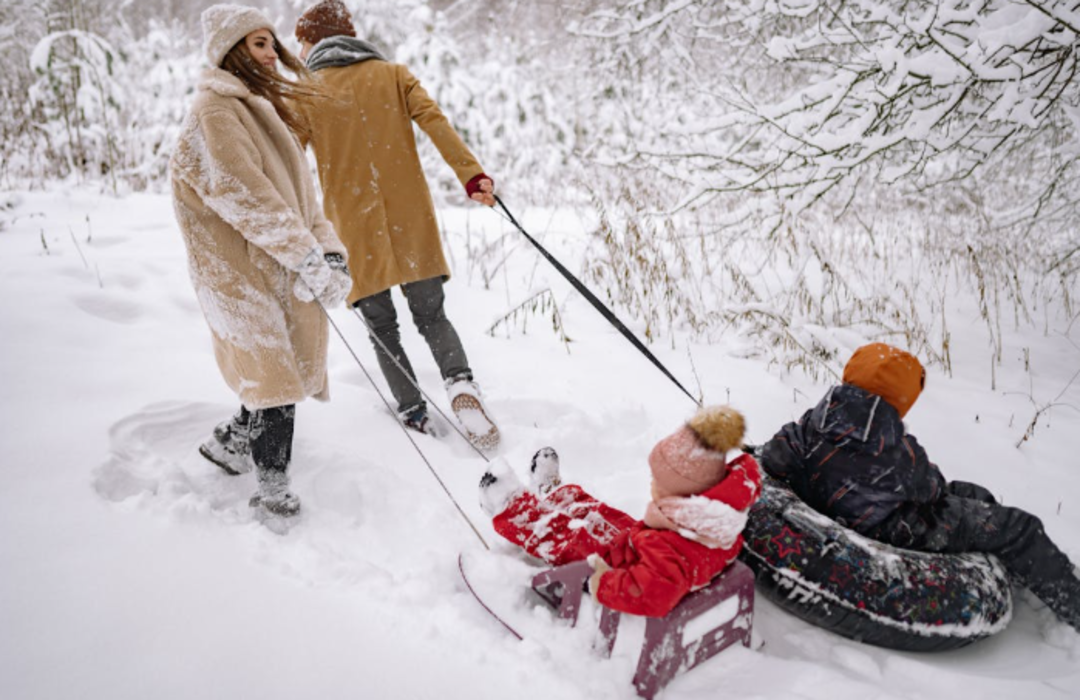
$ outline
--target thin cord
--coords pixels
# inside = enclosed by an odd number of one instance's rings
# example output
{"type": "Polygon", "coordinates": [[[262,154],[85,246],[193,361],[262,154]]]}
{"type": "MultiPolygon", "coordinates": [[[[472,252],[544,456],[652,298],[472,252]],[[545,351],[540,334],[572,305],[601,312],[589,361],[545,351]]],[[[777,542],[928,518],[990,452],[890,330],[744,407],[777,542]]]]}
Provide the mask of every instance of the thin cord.
{"type": "MultiPolygon", "coordinates": [[[[461,507],[412,436],[404,425],[398,422],[406,437],[420,456],[426,466],[459,513],[479,539],[485,548],[490,551],[490,547],[477,528],[461,507]]],[[[393,414],[394,412],[388,401],[341,331],[320,300],[313,294],[313,300],[319,307],[372,386],[383,403],[393,414]]],[[[304,281],[305,286],[312,291],[309,285],[304,281]]]]}
{"type": "Polygon", "coordinates": [[[371,337],[377,343],[384,353],[394,364],[397,368],[433,407],[436,411],[458,435],[462,437],[469,445],[486,463],[491,463],[486,454],[475,445],[447,415],[421,386],[418,382],[404,367],[378,336],[367,320],[354,306],[350,306],[351,311],[363,324],[371,337]]]}

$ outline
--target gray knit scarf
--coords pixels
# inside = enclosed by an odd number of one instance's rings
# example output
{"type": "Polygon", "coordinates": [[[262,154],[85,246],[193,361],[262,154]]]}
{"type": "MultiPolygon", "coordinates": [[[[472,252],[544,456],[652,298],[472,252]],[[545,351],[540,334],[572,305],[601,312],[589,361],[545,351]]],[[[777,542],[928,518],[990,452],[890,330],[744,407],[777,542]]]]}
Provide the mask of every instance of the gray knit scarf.
{"type": "Polygon", "coordinates": [[[325,38],[313,48],[307,59],[307,68],[312,71],[317,71],[325,68],[346,66],[373,59],[385,61],[383,54],[372,44],[362,39],[341,35],[325,38]]]}

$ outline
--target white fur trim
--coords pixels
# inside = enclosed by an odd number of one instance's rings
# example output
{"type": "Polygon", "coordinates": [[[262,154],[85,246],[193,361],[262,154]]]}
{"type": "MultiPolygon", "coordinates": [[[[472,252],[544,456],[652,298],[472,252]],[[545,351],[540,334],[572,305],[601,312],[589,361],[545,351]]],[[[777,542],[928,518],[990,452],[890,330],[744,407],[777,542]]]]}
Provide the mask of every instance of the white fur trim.
{"type": "Polygon", "coordinates": [[[220,68],[205,68],[200,76],[198,85],[199,89],[206,90],[225,97],[243,98],[252,97],[253,95],[244,83],[236,76],[220,68]]]}
{"type": "Polygon", "coordinates": [[[714,548],[728,548],[734,545],[738,537],[745,527],[748,517],[746,512],[736,510],[726,503],[701,496],[692,496],[685,498],[664,498],[656,503],[662,513],[679,527],[679,533],[691,540],[700,542],[714,548]]]}

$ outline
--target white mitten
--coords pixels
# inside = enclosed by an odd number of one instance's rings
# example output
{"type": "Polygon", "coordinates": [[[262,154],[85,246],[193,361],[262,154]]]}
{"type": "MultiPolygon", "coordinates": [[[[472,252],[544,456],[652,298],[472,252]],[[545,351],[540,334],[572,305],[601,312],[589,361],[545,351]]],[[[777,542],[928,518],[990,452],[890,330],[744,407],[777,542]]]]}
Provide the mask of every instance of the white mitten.
{"type": "Polygon", "coordinates": [[[336,253],[328,253],[324,256],[332,273],[331,277],[324,290],[319,296],[319,300],[325,308],[334,308],[344,304],[352,288],[353,282],[348,268],[343,256],[336,253]]]}
{"type": "Polygon", "coordinates": [[[311,302],[325,291],[333,276],[333,272],[324,257],[321,247],[317,246],[305,257],[297,271],[298,276],[293,289],[295,295],[301,302],[311,302]]]}

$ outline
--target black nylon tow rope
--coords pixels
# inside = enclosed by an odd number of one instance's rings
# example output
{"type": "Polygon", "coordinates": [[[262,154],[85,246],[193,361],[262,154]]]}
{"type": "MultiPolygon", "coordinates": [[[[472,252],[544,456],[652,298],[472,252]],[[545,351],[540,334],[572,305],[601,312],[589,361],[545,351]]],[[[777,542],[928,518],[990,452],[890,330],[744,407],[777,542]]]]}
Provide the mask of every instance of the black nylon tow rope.
{"type": "Polygon", "coordinates": [[[603,302],[599,299],[575,276],[521,226],[499,197],[495,195],[495,199],[509,221],[567,280],[581,294],[585,297],[596,310],[646,357],[685,394],[699,407],[703,404],[689,392],[659,360],[648,349],[615,315],[603,302]]]}

